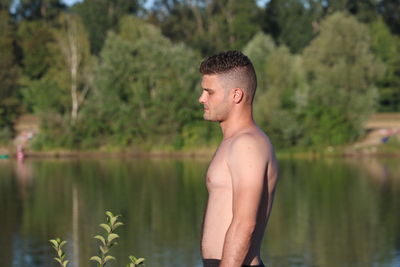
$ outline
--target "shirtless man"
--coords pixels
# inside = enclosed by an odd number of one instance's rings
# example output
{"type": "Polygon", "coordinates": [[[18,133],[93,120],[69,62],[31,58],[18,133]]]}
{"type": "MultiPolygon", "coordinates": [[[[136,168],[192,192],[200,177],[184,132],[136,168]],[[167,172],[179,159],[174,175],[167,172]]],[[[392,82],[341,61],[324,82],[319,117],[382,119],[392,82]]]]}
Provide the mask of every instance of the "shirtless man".
{"type": "Polygon", "coordinates": [[[223,135],[223,140],[215,153],[206,175],[206,183],[209,194],[203,225],[201,248],[204,266],[227,267],[254,266],[264,266],[260,256],[260,249],[263,236],[271,210],[278,173],[277,163],[272,146],[268,138],[254,122],[252,112],[252,104],[257,83],[254,69],[250,60],[239,51],[228,51],[208,58],[201,63],[200,70],[202,77],[202,93],[198,101],[204,106],[204,120],[219,122],[223,135]]]}

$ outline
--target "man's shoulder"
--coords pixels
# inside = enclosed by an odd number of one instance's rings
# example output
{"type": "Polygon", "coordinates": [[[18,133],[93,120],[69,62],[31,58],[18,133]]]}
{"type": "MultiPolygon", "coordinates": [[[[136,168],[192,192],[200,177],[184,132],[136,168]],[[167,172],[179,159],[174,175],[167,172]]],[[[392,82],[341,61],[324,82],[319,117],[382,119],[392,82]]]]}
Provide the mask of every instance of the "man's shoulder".
{"type": "Polygon", "coordinates": [[[263,131],[255,127],[248,130],[242,132],[233,137],[230,143],[230,151],[232,156],[237,156],[235,155],[242,156],[252,154],[268,155],[273,153],[272,145],[267,135],[263,131]]]}
{"type": "Polygon", "coordinates": [[[232,138],[231,143],[231,148],[245,146],[262,149],[263,148],[268,148],[272,145],[268,137],[262,130],[257,127],[253,127],[251,128],[238,134],[232,138]]]}

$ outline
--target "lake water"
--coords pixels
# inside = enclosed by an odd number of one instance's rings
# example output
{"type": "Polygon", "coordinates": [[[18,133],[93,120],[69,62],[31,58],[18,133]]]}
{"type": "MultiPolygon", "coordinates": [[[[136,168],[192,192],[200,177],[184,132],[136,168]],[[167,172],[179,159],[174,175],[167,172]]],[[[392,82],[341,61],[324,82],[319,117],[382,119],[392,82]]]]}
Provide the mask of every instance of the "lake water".
{"type": "MultiPolygon", "coordinates": [[[[108,266],[126,266],[129,255],[146,257],[146,267],[168,266],[200,266],[199,242],[202,217],[207,194],[203,179],[209,160],[143,159],[114,159],[92,160],[62,159],[29,159],[22,163],[11,160],[0,160],[0,266],[57,266],[52,258],[56,255],[48,240],[57,237],[67,240],[66,250],[67,256],[74,263],[68,266],[95,266],[87,260],[97,252],[97,241],[92,236],[103,232],[97,225],[105,221],[104,211],[108,210],[122,215],[121,219],[125,224],[116,231],[120,236],[119,244],[110,251],[119,261],[108,266]]],[[[334,159],[296,160],[280,159],[281,173],[273,209],[262,249],[263,259],[269,266],[400,266],[400,159],[334,159]]]]}

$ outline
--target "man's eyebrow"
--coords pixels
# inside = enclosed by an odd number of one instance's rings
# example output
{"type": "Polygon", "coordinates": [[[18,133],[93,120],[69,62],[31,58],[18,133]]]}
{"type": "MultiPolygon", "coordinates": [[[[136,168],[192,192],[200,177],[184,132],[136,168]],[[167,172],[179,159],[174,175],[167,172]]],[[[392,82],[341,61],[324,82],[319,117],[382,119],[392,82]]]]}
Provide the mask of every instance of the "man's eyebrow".
{"type": "Polygon", "coordinates": [[[214,90],[207,88],[202,88],[202,90],[209,92],[213,92],[214,90]]]}

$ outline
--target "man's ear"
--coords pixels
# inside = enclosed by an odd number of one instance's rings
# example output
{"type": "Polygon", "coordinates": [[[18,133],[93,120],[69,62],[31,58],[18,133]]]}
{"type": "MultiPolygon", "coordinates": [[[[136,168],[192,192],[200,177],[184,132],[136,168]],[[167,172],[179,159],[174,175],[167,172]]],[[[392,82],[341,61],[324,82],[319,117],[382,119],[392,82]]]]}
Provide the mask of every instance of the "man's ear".
{"type": "Polygon", "coordinates": [[[233,99],[235,104],[239,104],[242,100],[243,102],[244,94],[243,90],[239,88],[235,88],[233,91],[233,99]]]}

